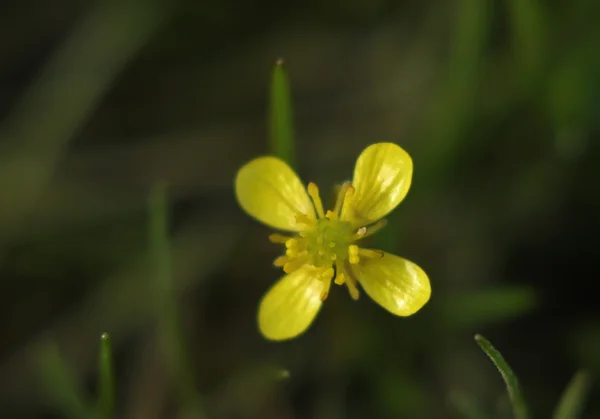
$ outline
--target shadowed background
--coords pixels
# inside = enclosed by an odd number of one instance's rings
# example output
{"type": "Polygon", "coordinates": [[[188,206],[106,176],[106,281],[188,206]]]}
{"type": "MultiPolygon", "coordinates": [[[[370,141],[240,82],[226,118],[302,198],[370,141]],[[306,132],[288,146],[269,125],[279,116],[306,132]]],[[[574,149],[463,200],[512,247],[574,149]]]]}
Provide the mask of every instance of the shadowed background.
{"type": "MultiPolygon", "coordinates": [[[[475,333],[486,335],[512,364],[536,417],[549,417],[569,379],[581,367],[593,375],[600,371],[599,251],[600,217],[600,53],[600,3],[590,0],[559,1],[513,0],[272,2],[123,0],[94,2],[29,0],[3,3],[0,13],[0,301],[0,418],[79,418],[95,397],[100,333],[111,333],[115,361],[117,413],[121,418],[507,418],[511,413],[500,376],[472,339],[475,333]],[[373,244],[416,262],[431,276],[432,299],[415,317],[394,318],[363,295],[357,303],[336,286],[309,332],[288,343],[266,343],[255,326],[259,298],[282,273],[270,264],[282,249],[266,240],[270,230],[244,215],[232,194],[235,171],[251,158],[268,153],[267,114],[271,71],[278,57],[285,57],[293,94],[295,134],[294,165],[304,182],[316,181],[323,190],[351,177],[356,157],[369,143],[395,141],[411,154],[415,167],[412,189],[373,244]],[[148,198],[159,180],[168,183],[173,280],[167,309],[178,313],[179,334],[163,333],[164,295],[149,259],[148,198]]],[[[599,387],[593,388],[582,418],[600,417],[599,387]]]]}

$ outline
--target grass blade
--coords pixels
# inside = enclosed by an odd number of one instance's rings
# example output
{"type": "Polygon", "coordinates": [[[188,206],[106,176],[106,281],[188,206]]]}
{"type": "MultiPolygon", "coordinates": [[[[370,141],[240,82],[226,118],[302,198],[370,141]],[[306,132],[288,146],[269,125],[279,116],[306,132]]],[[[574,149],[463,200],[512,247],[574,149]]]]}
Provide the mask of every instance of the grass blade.
{"type": "Polygon", "coordinates": [[[509,21],[512,34],[513,49],[516,55],[516,62],[521,80],[524,83],[530,82],[538,75],[545,60],[547,33],[545,26],[546,18],[543,7],[544,3],[537,0],[509,0],[507,4],[509,15],[509,21]]]}
{"type": "Polygon", "coordinates": [[[106,332],[101,335],[101,343],[99,359],[99,381],[98,386],[99,390],[97,407],[99,419],[112,419],[114,416],[114,401],[115,389],[113,364],[112,347],[110,337],[106,332]]]}
{"type": "Polygon", "coordinates": [[[486,339],[482,336],[477,334],[475,337],[475,341],[486,354],[494,364],[500,373],[506,385],[511,402],[515,419],[528,419],[528,414],[526,405],[518,379],[508,364],[496,348],[486,339]]]}
{"type": "Polygon", "coordinates": [[[278,59],[272,73],[270,96],[269,123],[269,140],[271,153],[292,165],[293,161],[294,136],[292,103],[289,79],[287,72],[285,68],[283,59],[278,59]]]}
{"type": "Polygon", "coordinates": [[[449,401],[457,411],[461,414],[464,419],[489,419],[489,416],[485,414],[482,408],[479,404],[475,398],[460,391],[452,391],[449,396],[449,401]]]}
{"type": "Polygon", "coordinates": [[[160,183],[155,188],[151,196],[149,207],[150,213],[150,230],[151,254],[155,276],[155,283],[158,296],[160,327],[161,334],[167,357],[167,361],[174,378],[182,408],[186,415],[197,418],[202,416],[200,397],[196,390],[191,364],[183,340],[183,335],[181,331],[173,286],[170,245],[168,230],[168,221],[169,217],[168,210],[166,184],[160,183]]]}
{"type": "Polygon", "coordinates": [[[47,343],[39,351],[36,358],[37,364],[37,368],[44,391],[49,403],[60,412],[63,417],[70,419],[86,419],[91,417],[91,409],[80,388],[74,377],[62,358],[55,343],[47,343]]]}
{"type": "Polygon", "coordinates": [[[584,402],[588,395],[590,388],[591,380],[589,374],[585,371],[578,371],[573,377],[562,395],[553,416],[554,419],[575,419],[580,415],[584,402]]]}

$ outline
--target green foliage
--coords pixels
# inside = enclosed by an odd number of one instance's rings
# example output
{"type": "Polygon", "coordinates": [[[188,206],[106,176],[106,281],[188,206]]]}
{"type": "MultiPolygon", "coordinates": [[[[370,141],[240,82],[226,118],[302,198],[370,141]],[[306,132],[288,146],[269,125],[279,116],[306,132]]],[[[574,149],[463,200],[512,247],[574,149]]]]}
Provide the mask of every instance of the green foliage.
{"type": "Polygon", "coordinates": [[[271,153],[293,166],[294,140],[293,114],[291,93],[289,77],[282,58],[275,63],[272,75],[270,91],[269,122],[269,141],[271,153]]]}

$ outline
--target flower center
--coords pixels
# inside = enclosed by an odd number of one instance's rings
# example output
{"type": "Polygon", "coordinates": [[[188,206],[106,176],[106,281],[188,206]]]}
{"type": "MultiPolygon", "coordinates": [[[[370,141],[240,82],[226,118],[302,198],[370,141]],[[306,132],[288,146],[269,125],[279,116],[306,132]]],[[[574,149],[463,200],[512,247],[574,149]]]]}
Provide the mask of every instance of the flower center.
{"type": "Polygon", "coordinates": [[[353,241],[354,229],[350,223],[326,218],[322,218],[317,220],[314,228],[306,233],[306,249],[310,257],[310,263],[316,267],[330,266],[336,262],[344,262],[348,257],[348,250],[353,241]]]}
{"type": "Polygon", "coordinates": [[[357,286],[357,280],[353,272],[352,265],[357,265],[362,258],[375,258],[382,257],[382,252],[366,249],[360,249],[354,242],[370,235],[377,231],[385,225],[385,219],[370,226],[363,226],[359,228],[350,221],[352,217],[347,214],[352,210],[350,204],[354,191],[350,183],[345,183],[340,189],[334,210],[325,212],[319,195],[318,188],[314,183],[309,183],[308,188],[308,193],[314,204],[317,215],[316,219],[310,218],[304,214],[298,214],[296,218],[297,222],[307,227],[297,235],[292,237],[278,234],[271,234],[270,241],[277,243],[284,243],[286,247],[285,255],[276,259],[273,265],[282,267],[286,273],[290,273],[302,266],[307,265],[314,269],[313,276],[323,281],[325,285],[321,298],[326,300],[334,275],[334,282],[339,285],[346,284],[352,298],[357,299],[359,294],[357,286]],[[341,214],[346,214],[342,221],[341,214]]]}

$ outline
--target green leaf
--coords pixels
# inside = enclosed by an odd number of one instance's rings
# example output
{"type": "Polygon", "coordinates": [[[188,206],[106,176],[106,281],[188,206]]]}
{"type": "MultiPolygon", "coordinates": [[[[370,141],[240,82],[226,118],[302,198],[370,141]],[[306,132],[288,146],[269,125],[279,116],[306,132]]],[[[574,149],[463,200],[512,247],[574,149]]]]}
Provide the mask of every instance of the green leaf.
{"type": "Polygon", "coordinates": [[[98,398],[97,411],[99,419],[112,419],[114,416],[114,398],[115,390],[113,364],[112,347],[110,337],[106,332],[101,335],[101,342],[99,360],[99,381],[98,386],[99,390],[98,398]]]}
{"type": "Polygon", "coordinates": [[[36,359],[37,369],[42,386],[49,403],[60,412],[65,417],[71,419],[91,418],[91,410],[87,401],[73,375],[63,360],[55,343],[51,342],[43,345],[36,354],[36,359]]]}
{"type": "Polygon", "coordinates": [[[553,418],[556,419],[576,419],[580,414],[585,400],[589,394],[591,380],[589,374],[585,371],[578,371],[573,377],[563,393],[554,413],[553,418]]]}
{"type": "Polygon", "coordinates": [[[293,116],[291,96],[289,78],[282,59],[278,59],[276,63],[272,75],[270,97],[269,122],[269,138],[271,153],[293,166],[294,133],[293,124],[293,116]]]}
{"type": "Polygon", "coordinates": [[[458,295],[448,300],[443,307],[443,318],[447,319],[452,329],[470,329],[483,325],[505,321],[519,316],[532,310],[537,302],[534,288],[519,286],[504,286],[486,290],[475,291],[458,295]]]}
{"type": "Polygon", "coordinates": [[[515,418],[518,419],[528,419],[528,414],[526,405],[518,379],[508,364],[496,348],[486,339],[482,336],[477,334],[475,337],[475,341],[486,354],[494,364],[500,373],[506,385],[509,397],[510,398],[515,418]]]}
{"type": "Polygon", "coordinates": [[[488,419],[490,415],[486,415],[477,400],[472,396],[464,393],[460,391],[455,390],[450,393],[449,397],[449,401],[460,414],[466,419],[488,419]]]}
{"type": "Polygon", "coordinates": [[[159,326],[169,368],[173,375],[182,407],[182,415],[197,418],[202,417],[201,399],[196,389],[193,375],[193,371],[181,331],[172,276],[171,253],[168,229],[168,211],[167,188],[165,183],[159,183],[152,192],[149,205],[150,219],[149,225],[151,248],[151,259],[155,276],[155,284],[158,295],[159,326]]]}

